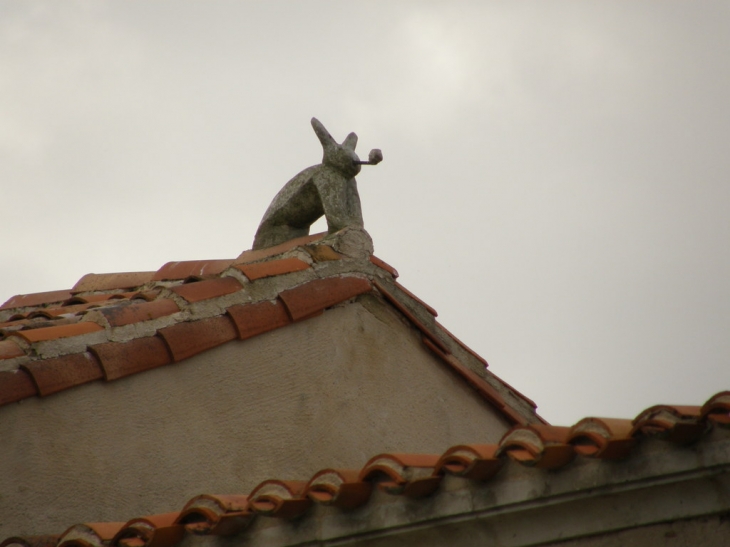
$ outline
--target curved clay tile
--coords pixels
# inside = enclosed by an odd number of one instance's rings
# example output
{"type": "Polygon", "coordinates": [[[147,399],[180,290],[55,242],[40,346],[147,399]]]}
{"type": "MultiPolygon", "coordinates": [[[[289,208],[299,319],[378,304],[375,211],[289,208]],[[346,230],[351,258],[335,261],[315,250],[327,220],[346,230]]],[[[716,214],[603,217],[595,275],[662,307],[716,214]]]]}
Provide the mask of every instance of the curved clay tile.
{"type": "Polygon", "coordinates": [[[308,269],[310,265],[299,259],[294,257],[250,264],[239,264],[234,267],[241,272],[251,281],[263,278],[287,274],[308,269]]]}
{"type": "Polygon", "coordinates": [[[496,455],[499,445],[476,445],[459,445],[451,447],[441,457],[435,467],[435,473],[440,474],[446,473],[468,479],[481,481],[489,479],[499,471],[503,462],[496,455]]]}
{"type": "Polygon", "coordinates": [[[190,303],[193,303],[230,294],[238,291],[243,288],[242,284],[234,277],[223,277],[189,283],[177,286],[170,290],[180,296],[190,303]]]}
{"type": "Polygon", "coordinates": [[[497,455],[506,454],[512,459],[522,464],[544,469],[554,469],[564,466],[574,458],[575,454],[572,446],[567,444],[569,428],[545,425],[530,425],[528,426],[516,426],[506,433],[500,442],[497,455]]]}
{"type": "Polygon", "coordinates": [[[308,497],[304,496],[304,490],[307,483],[303,481],[292,481],[268,480],[259,484],[248,497],[250,510],[256,513],[286,519],[295,518],[302,515],[311,506],[312,502],[308,497]]]}
{"type": "Polygon", "coordinates": [[[77,282],[71,290],[72,293],[77,293],[123,289],[131,289],[140,287],[151,281],[155,272],[125,272],[121,273],[117,273],[97,274],[91,273],[84,276],[77,282]]]}
{"type": "Polygon", "coordinates": [[[37,390],[36,386],[28,373],[23,370],[17,370],[15,371],[0,371],[0,406],[7,404],[16,402],[23,399],[37,395],[37,390]]]}
{"type": "Polygon", "coordinates": [[[152,279],[154,281],[176,280],[185,279],[189,277],[195,277],[202,278],[220,274],[225,270],[233,263],[233,259],[217,259],[215,260],[203,260],[183,261],[169,262],[162,266],[154,275],[152,279]]]}
{"type": "Polygon", "coordinates": [[[10,340],[0,340],[0,360],[4,359],[8,359],[21,356],[25,354],[18,344],[14,341],[9,339],[10,340]]]}
{"type": "Polygon", "coordinates": [[[103,547],[124,527],[125,523],[121,522],[114,522],[110,523],[86,523],[73,525],[64,532],[59,539],[57,547],[103,547]]]}
{"type": "Polygon", "coordinates": [[[325,505],[331,505],[345,509],[352,509],[360,506],[367,502],[372,490],[372,485],[359,479],[359,470],[324,469],[315,474],[305,487],[304,494],[312,500],[325,505]]]}
{"type": "Polygon", "coordinates": [[[359,480],[376,482],[379,489],[394,495],[403,495],[414,498],[426,496],[434,492],[439,485],[442,477],[433,473],[441,455],[407,454],[381,454],[370,459],[360,472],[359,480]]]}
{"type": "Polygon", "coordinates": [[[707,425],[701,421],[701,408],[697,406],[682,406],[656,405],[645,410],[633,420],[634,427],[632,431],[633,436],[641,435],[648,436],[655,435],[665,440],[680,444],[687,444],[695,441],[702,435],[707,425]]]}
{"type": "Polygon", "coordinates": [[[360,277],[345,276],[341,277],[332,277],[314,280],[294,288],[282,291],[279,295],[293,321],[297,321],[309,318],[319,314],[325,309],[372,290],[370,281],[360,277]]]}
{"type": "Polygon", "coordinates": [[[701,408],[701,414],[702,418],[711,422],[726,426],[730,424],[730,391],[723,391],[712,396],[701,408]]]}
{"type": "Polygon", "coordinates": [[[568,443],[572,445],[576,452],[584,456],[612,460],[622,459],[628,456],[636,441],[631,435],[633,428],[631,420],[604,418],[585,418],[570,428],[568,443]]]}
{"type": "Polygon", "coordinates": [[[78,323],[59,325],[61,326],[48,326],[41,328],[37,328],[26,330],[16,331],[10,334],[23,338],[26,342],[30,343],[53,340],[61,338],[77,336],[88,334],[104,330],[100,325],[92,322],[78,322],[78,323]]]}
{"type": "Polygon", "coordinates": [[[122,529],[118,531],[109,544],[112,547],[172,547],[181,541],[184,535],[184,527],[176,523],[179,513],[175,512],[134,519],[126,523],[122,529]]]}
{"type": "Polygon", "coordinates": [[[0,305],[0,310],[7,309],[28,307],[59,302],[71,297],[71,290],[58,290],[56,291],[52,291],[22,295],[17,295],[12,297],[1,306],[0,305]]]}
{"type": "Polygon", "coordinates": [[[198,535],[214,535],[227,536],[239,533],[249,524],[253,517],[252,513],[248,511],[248,497],[239,495],[201,495],[189,500],[181,512],[176,522],[184,527],[187,532],[198,535]]]}
{"type": "Polygon", "coordinates": [[[58,535],[40,535],[36,536],[16,537],[8,538],[0,543],[0,547],[55,547],[58,541],[59,537],[58,535]]]}

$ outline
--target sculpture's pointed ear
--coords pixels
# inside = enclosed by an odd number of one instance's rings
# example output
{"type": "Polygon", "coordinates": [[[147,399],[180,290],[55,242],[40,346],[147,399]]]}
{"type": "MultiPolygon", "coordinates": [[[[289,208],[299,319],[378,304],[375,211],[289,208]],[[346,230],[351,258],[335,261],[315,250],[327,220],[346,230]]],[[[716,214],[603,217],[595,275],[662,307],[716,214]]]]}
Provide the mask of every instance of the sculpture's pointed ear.
{"type": "Polygon", "coordinates": [[[350,150],[354,152],[358,139],[357,135],[353,132],[351,132],[342,143],[342,147],[350,150]]]}
{"type": "Polygon", "coordinates": [[[325,149],[337,146],[336,142],[323,125],[320,121],[313,117],[311,121],[312,126],[316,134],[322,145],[325,149]]]}

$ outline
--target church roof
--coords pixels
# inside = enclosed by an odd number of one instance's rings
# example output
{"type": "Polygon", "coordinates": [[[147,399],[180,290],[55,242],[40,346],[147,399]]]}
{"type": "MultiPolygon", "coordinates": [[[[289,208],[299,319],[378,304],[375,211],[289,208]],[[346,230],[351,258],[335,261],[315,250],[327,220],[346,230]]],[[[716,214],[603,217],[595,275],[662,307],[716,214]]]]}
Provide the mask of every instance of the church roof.
{"type": "Polygon", "coordinates": [[[247,339],[315,316],[327,309],[366,293],[374,293],[394,307],[420,334],[425,345],[512,424],[543,423],[534,411],[536,404],[485,370],[488,363],[437,322],[437,312],[397,282],[398,271],[373,255],[368,262],[348,259],[321,241],[324,234],[302,237],[268,249],[243,251],[236,259],[169,262],[156,271],[84,275],[71,289],[14,296],[0,307],[0,407],[31,397],[44,397],[94,381],[108,382],[181,361],[225,343],[247,339]]]}

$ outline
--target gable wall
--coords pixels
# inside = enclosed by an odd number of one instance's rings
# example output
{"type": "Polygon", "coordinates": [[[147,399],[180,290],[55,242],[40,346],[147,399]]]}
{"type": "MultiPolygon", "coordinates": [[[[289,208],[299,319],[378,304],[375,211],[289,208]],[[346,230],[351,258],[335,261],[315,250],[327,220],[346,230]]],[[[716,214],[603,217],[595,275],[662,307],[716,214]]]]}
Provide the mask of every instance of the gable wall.
{"type": "Polygon", "coordinates": [[[182,362],[109,383],[97,382],[41,399],[33,398],[0,409],[0,515],[7,517],[0,525],[1,536],[53,532],[75,522],[123,521],[136,516],[170,511],[199,493],[246,493],[265,478],[302,479],[325,467],[358,468],[378,452],[440,453],[450,445],[468,442],[495,443],[508,428],[506,422],[423,346],[418,335],[390,307],[367,295],[356,303],[328,310],[322,315],[244,342],[231,342],[182,362]]]}

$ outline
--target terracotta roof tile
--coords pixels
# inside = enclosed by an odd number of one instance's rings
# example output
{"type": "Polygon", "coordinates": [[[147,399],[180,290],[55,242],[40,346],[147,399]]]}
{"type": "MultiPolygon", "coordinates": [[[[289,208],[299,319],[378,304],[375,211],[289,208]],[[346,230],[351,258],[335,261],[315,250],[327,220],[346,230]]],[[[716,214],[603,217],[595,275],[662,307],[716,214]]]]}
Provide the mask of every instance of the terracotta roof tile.
{"type": "Polygon", "coordinates": [[[244,340],[258,335],[284,326],[291,322],[291,320],[284,306],[280,300],[274,301],[265,301],[254,304],[242,305],[236,305],[228,308],[227,312],[233,321],[238,333],[239,339],[244,340]]]}
{"type": "Polygon", "coordinates": [[[372,485],[359,479],[360,470],[325,469],[315,474],[307,484],[304,490],[305,495],[312,500],[325,505],[330,505],[345,509],[353,509],[366,503],[370,497],[372,490],[372,485]]]}
{"type": "Polygon", "coordinates": [[[10,537],[0,543],[0,547],[55,547],[58,541],[59,537],[58,535],[37,535],[39,536],[15,537],[10,537]]]}
{"type": "Polygon", "coordinates": [[[175,512],[134,519],[126,523],[110,542],[110,546],[129,547],[171,547],[180,542],[184,536],[184,526],[175,523],[180,513],[175,512]]]}
{"type": "Polygon", "coordinates": [[[89,523],[79,524],[72,526],[63,533],[59,539],[58,547],[102,547],[113,538],[124,525],[124,523],[118,522],[110,523],[89,523]]]}
{"type": "Polygon", "coordinates": [[[71,290],[58,290],[56,291],[52,291],[13,296],[0,307],[0,310],[7,309],[35,306],[63,301],[71,297],[71,290]]]}
{"type": "Polygon", "coordinates": [[[667,440],[680,444],[688,444],[697,440],[702,435],[705,425],[697,419],[701,417],[701,407],[695,406],[682,406],[656,405],[645,410],[633,420],[632,436],[641,435],[657,435],[667,440]]]}
{"type": "Polygon", "coordinates": [[[627,457],[636,441],[631,435],[633,428],[631,420],[627,420],[603,418],[585,418],[573,426],[569,431],[568,441],[577,453],[586,456],[613,460],[627,457]]]}
{"type": "Polygon", "coordinates": [[[233,277],[218,278],[184,284],[170,289],[188,302],[193,303],[233,293],[239,291],[242,287],[241,283],[233,277]]]}
{"type": "Polygon", "coordinates": [[[24,351],[20,348],[16,342],[11,339],[7,340],[0,340],[0,360],[5,359],[17,357],[24,355],[24,351]]]}
{"type": "Polygon", "coordinates": [[[102,314],[112,327],[117,327],[149,320],[155,319],[173,314],[180,311],[178,305],[173,301],[169,299],[159,299],[149,302],[145,302],[110,306],[98,309],[98,313],[102,314]]]}
{"type": "Polygon", "coordinates": [[[291,519],[301,516],[312,504],[312,500],[303,495],[307,483],[303,481],[268,480],[261,483],[252,491],[248,498],[250,511],[264,515],[287,519],[291,519]]]}
{"type": "Polygon", "coordinates": [[[0,371],[0,406],[19,401],[37,394],[37,390],[35,384],[25,370],[18,370],[16,371],[0,371]]]}
{"type": "Polygon", "coordinates": [[[225,536],[232,535],[241,531],[248,525],[253,518],[253,514],[248,511],[248,496],[238,495],[199,495],[187,502],[176,522],[183,525],[188,533],[203,535],[218,535],[225,536]]]}
{"type": "Polygon", "coordinates": [[[724,391],[715,395],[704,404],[701,409],[701,416],[702,418],[724,426],[730,425],[730,391],[724,391]]]}
{"type": "Polygon", "coordinates": [[[331,247],[323,244],[317,245],[305,245],[303,248],[312,258],[316,262],[323,262],[344,259],[345,255],[340,254],[331,247]]]}
{"type": "Polygon", "coordinates": [[[136,293],[132,292],[129,292],[127,293],[106,294],[77,295],[72,297],[63,302],[63,306],[67,306],[77,304],[97,303],[104,302],[111,300],[127,299],[136,293]]]}
{"type": "Polygon", "coordinates": [[[446,451],[441,457],[435,467],[435,473],[440,474],[447,473],[473,480],[481,481],[489,479],[501,469],[503,462],[497,455],[498,445],[457,445],[446,451]]]}
{"type": "Polygon", "coordinates": [[[151,281],[156,272],[125,272],[127,273],[88,274],[82,277],[71,290],[72,293],[76,293],[123,289],[130,289],[142,286],[151,281]]]}
{"type": "Polygon", "coordinates": [[[370,255],[370,262],[389,273],[395,278],[399,277],[398,271],[393,267],[384,261],[374,255],[370,255]]]}
{"type": "Polygon", "coordinates": [[[252,281],[263,278],[275,276],[305,270],[311,267],[307,263],[297,258],[287,258],[283,259],[275,260],[251,264],[239,264],[234,267],[244,273],[248,279],[252,281]]]}
{"type": "Polygon", "coordinates": [[[440,455],[408,454],[381,454],[370,459],[364,466],[359,475],[361,481],[375,481],[379,489],[391,494],[416,498],[426,496],[434,492],[440,483],[441,476],[433,473],[440,459],[440,455]]]}
{"type": "Polygon", "coordinates": [[[29,373],[37,387],[39,395],[46,396],[79,385],[93,381],[102,379],[103,375],[101,368],[92,355],[85,353],[78,353],[60,357],[32,362],[21,366],[29,373]]]}
{"type": "Polygon", "coordinates": [[[171,363],[172,359],[165,342],[157,336],[139,338],[126,342],[110,342],[96,345],[89,348],[99,361],[106,381],[110,381],[171,363]]]}
{"type": "Polygon", "coordinates": [[[369,291],[373,288],[368,280],[355,277],[335,277],[315,280],[295,288],[283,291],[279,295],[291,317],[293,321],[298,321],[315,315],[332,306],[369,291]]]}
{"type": "Polygon", "coordinates": [[[554,469],[564,466],[574,458],[575,454],[573,447],[567,443],[570,428],[545,425],[514,426],[503,438],[500,442],[500,447],[497,454],[505,453],[511,458],[524,464],[544,469],[554,469]]]}
{"type": "Polygon", "coordinates": [[[164,265],[156,272],[152,278],[153,281],[177,280],[186,279],[192,277],[205,277],[217,275],[223,272],[233,263],[233,259],[223,259],[219,260],[203,260],[183,261],[169,262],[164,265]]]}
{"type": "Polygon", "coordinates": [[[248,263],[257,262],[266,258],[282,254],[299,246],[303,246],[319,240],[325,237],[327,233],[320,233],[293,239],[276,246],[263,249],[244,251],[234,262],[234,264],[248,263]]]}
{"type": "Polygon", "coordinates": [[[237,338],[238,334],[232,321],[229,317],[224,315],[192,322],[181,323],[159,330],[158,334],[164,339],[168,346],[175,362],[177,362],[237,338]]]}
{"type": "Polygon", "coordinates": [[[104,330],[104,328],[97,324],[92,322],[81,322],[77,323],[18,331],[13,331],[10,335],[20,337],[30,343],[53,340],[61,338],[77,336],[87,334],[104,330]]]}

